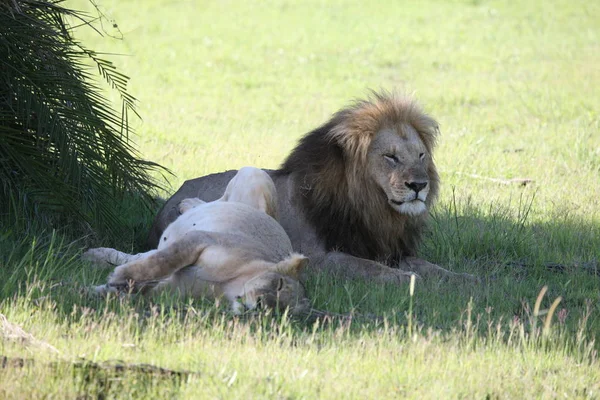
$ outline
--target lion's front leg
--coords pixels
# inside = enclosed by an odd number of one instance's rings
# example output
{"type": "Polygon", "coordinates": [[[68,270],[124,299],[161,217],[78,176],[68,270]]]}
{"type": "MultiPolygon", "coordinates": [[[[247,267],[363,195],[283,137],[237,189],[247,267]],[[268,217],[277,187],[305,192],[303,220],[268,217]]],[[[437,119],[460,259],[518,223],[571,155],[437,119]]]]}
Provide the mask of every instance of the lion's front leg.
{"type": "Polygon", "coordinates": [[[81,257],[83,261],[91,262],[96,266],[104,268],[113,268],[144,257],[150,255],[157,250],[153,250],[143,253],[139,253],[134,255],[126,253],[110,248],[92,248],[83,253],[81,257]]]}
{"type": "Polygon", "coordinates": [[[320,257],[311,255],[311,264],[313,261],[317,268],[331,272],[340,275],[345,278],[354,279],[359,279],[379,283],[389,283],[400,284],[409,282],[412,275],[418,275],[413,272],[409,272],[398,269],[395,269],[375,261],[357,257],[341,252],[328,252],[321,255],[320,257]]]}

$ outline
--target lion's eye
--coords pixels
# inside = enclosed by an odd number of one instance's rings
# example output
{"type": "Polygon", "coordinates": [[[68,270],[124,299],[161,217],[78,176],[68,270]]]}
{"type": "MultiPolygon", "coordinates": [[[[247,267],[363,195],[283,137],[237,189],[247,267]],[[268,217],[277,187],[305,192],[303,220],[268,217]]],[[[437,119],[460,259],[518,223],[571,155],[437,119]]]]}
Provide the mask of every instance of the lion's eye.
{"type": "Polygon", "coordinates": [[[425,156],[425,153],[421,153],[420,152],[419,157],[421,161],[424,160],[425,156]]]}
{"type": "Polygon", "coordinates": [[[384,156],[385,160],[389,162],[392,165],[397,165],[399,162],[399,158],[392,154],[387,154],[385,155],[384,156]]]}

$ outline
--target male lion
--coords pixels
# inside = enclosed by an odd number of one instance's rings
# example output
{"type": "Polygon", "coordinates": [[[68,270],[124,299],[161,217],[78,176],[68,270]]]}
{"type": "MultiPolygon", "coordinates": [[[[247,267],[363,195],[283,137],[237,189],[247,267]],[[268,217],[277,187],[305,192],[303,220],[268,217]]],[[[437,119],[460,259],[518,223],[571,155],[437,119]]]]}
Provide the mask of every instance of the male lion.
{"type": "MultiPolygon", "coordinates": [[[[433,152],[438,132],[438,123],[428,116],[409,98],[384,93],[374,95],[373,99],[361,101],[336,113],[328,122],[304,136],[279,169],[267,171],[274,181],[279,198],[280,222],[290,238],[295,251],[301,252],[311,258],[311,266],[336,272],[347,278],[360,278],[378,282],[403,282],[410,278],[411,271],[421,274],[457,275],[435,265],[414,257],[430,207],[438,194],[439,178],[433,159],[433,152]]],[[[186,197],[198,197],[208,201],[218,198],[236,171],[227,171],[187,181],[166,203],[156,218],[148,241],[155,246],[166,226],[178,217],[177,204],[186,197]]]]}
{"type": "Polygon", "coordinates": [[[277,214],[277,194],[272,180],[267,173],[259,169],[247,167],[241,169],[228,184],[222,197],[216,201],[208,203],[196,198],[188,198],[181,201],[177,208],[181,214],[163,233],[156,250],[134,255],[107,248],[90,249],[82,256],[86,260],[102,264],[118,265],[110,277],[108,285],[96,287],[97,292],[104,293],[132,281],[144,283],[150,281],[158,282],[150,291],[154,293],[167,289],[177,291],[186,296],[215,298],[224,297],[230,302],[233,312],[240,313],[244,308],[253,309],[261,302],[266,307],[284,309],[288,306],[293,314],[305,312],[309,305],[302,286],[297,278],[300,271],[307,262],[307,258],[294,252],[287,234],[274,218],[277,214]]]}

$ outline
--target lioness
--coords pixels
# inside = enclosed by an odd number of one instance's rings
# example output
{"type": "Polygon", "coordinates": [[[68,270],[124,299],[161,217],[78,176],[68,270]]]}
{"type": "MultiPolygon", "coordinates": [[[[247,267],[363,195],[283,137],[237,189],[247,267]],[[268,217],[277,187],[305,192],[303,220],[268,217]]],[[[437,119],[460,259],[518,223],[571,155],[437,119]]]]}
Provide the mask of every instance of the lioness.
{"type": "Polygon", "coordinates": [[[229,300],[233,313],[240,313],[245,309],[255,309],[260,302],[267,307],[289,308],[292,313],[304,312],[310,304],[298,279],[298,274],[307,262],[307,258],[294,252],[289,238],[275,218],[277,214],[277,194],[273,182],[267,173],[259,169],[247,167],[241,169],[230,181],[220,199],[207,203],[196,198],[183,199],[177,207],[181,215],[164,230],[156,250],[134,255],[107,248],[90,249],[83,255],[84,259],[97,263],[118,265],[110,277],[108,285],[96,287],[99,293],[104,293],[129,281],[142,282],[160,280],[150,291],[154,293],[167,289],[178,291],[186,296],[216,298],[223,297],[229,300]]]}
{"type": "MultiPolygon", "coordinates": [[[[433,158],[433,154],[439,126],[434,119],[426,115],[411,99],[383,92],[338,112],[326,123],[304,136],[279,169],[267,171],[273,179],[279,198],[280,222],[290,238],[294,249],[310,257],[312,266],[336,272],[348,278],[358,278],[380,282],[403,282],[409,279],[412,271],[422,275],[432,274],[446,276],[457,275],[414,256],[428,215],[428,211],[438,194],[439,178],[433,158]]],[[[166,227],[179,216],[177,204],[186,197],[198,197],[207,201],[217,199],[236,171],[228,171],[187,181],[166,203],[156,218],[148,241],[155,246],[166,227]]]]}

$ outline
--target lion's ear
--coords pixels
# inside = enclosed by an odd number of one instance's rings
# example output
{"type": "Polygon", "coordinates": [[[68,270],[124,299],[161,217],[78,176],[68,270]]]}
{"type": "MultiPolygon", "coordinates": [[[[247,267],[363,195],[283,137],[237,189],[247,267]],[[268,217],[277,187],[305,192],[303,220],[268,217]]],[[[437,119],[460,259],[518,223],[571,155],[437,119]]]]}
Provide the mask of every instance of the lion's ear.
{"type": "Polygon", "coordinates": [[[309,259],[305,256],[301,254],[297,253],[292,253],[289,257],[280,262],[276,266],[277,270],[281,273],[297,278],[299,274],[305,267],[308,263],[309,259]]]}
{"type": "Polygon", "coordinates": [[[301,254],[294,254],[295,258],[295,263],[294,267],[295,271],[297,274],[303,271],[306,266],[307,266],[309,262],[309,258],[301,254]]]}

